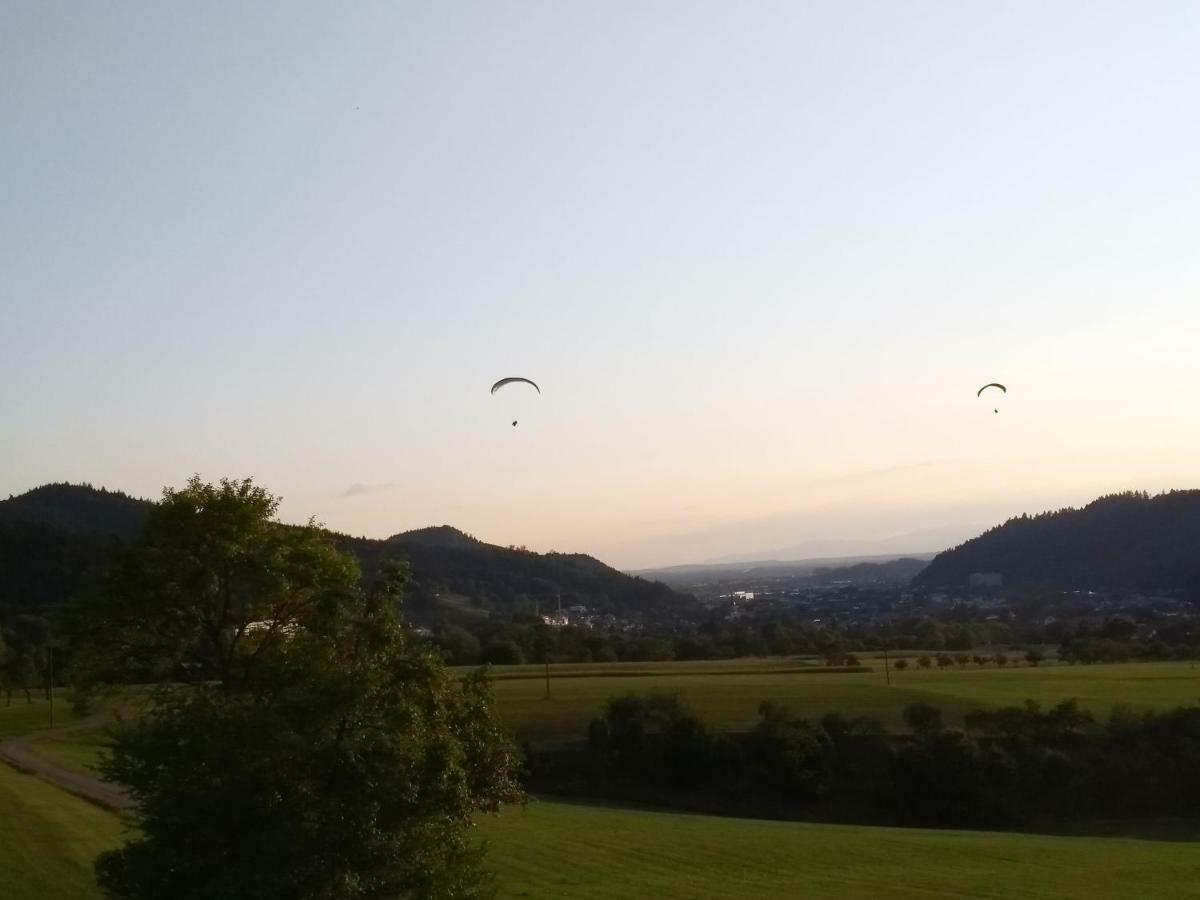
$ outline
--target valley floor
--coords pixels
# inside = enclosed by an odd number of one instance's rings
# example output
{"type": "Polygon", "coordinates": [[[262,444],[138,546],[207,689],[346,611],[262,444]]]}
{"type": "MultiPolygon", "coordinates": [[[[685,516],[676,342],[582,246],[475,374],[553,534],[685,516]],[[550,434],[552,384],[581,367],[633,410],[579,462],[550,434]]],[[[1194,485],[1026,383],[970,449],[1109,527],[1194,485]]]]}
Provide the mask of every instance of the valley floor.
{"type": "MultiPolygon", "coordinates": [[[[961,898],[1070,900],[1200,898],[1200,845],[1185,842],[774,822],[538,801],[481,821],[478,835],[490,846],[489,863],[498,875],[499,897],[595,900],[714,898],[828,898],[834,900],[961,898]]],[[[758,700],[773,696],[810,715],[833,707],[849,713],[871,711],[890,721],[905,702],[923,698],[956,709],[1016,702],[1031,696],[1047,703],[1075,695],[1098,712],[1119,701],[1146,708],[1193,702],[1200,682],[1197,671],[1179,664],[906,673],[888,689],[879,673],[814,675],[763,670],[740,674],[720,666],[689,668],[622,679],[581,672],[553,683],[553,700],[544,702],[537,679],[508,678],[496,682],[501,710],[511,725],[548,736],[577,737],[608,695],[650,688],[681,690],[704,713],[729,728],[749,721],[758,700]]],[[[100,900],[90,872],[95,854],[120,842],[124,827],[120,818],[30,775],[0,764],[0,900],[100,900]]],[[[87,773],[103,742],[100,732],[80,732],[64,711],[65,729],[50,734],[44,705],[0,708],[0,736],[38,732],[30,748],[67,772],[87,773]]]]}

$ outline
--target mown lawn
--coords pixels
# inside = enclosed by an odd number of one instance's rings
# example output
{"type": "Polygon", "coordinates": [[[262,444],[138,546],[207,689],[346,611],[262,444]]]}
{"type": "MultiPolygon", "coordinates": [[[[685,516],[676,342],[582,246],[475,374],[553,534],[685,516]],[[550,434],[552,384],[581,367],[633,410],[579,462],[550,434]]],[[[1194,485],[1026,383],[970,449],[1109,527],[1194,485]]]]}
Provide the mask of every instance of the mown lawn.
{"type": "MultiPolygon", "coordinates": [[[[554,898],[558,900],[625,900],[629,898],[827,898],[831,900],[877,900],[881,898],[1007,898],[1103,900],[1107,898],[1200,898],[1195,844],[1111,839],[797,824],[535,802],[482,821],[477,833],[489,846],[489,866],[498,874],[499,898],[554,898]]],[[[122,840],[119,819],[36,779],[0,765],[0,895],[6,900],[99,900],[90,869],[95,855],[122,840]]]]}
{"type": "MultiPolygon", "coordinates": [[[[5,706],[0,700],[0,738],[23,735],[50,728],[50,713],[49,704],[40,693],[36,695],[32,703],[27,703],[23,694],[14,693],[11,706],[5,706]]],[[[65,691],[59,688],[56,692],[54,708],[55,726],[64,726],[78,720],[73,713],[65,691]]]]}
{"type": "Polygon", "coordinates": [[[62,736],[48,736],[37,740],[31,745],[31,749],[42,757],[70,771],[95,775],[109,741],[108,732],[101,727],[93,730],[78,732],[62,736]]]}
{"type": "Polygon", "coordinates": [[[93,879],[92,862],[101,851],[117,846],[121,841],[123,826],[116,817],[36,778],[0,764],[0,896],[6,900],[92,900],[100,896],[93,879]]]}
{"type": "Polygon", "coordinates": [[[551,700],[544,700],[545,682],[532,676],[528,666],[513,672],[498,668],[494,689],[501,716],[520,737],[535,740],[582,739],[589,721],[610,697],[630,691],[677,691],[701,718],[720,729],[743,729],[755,723],[758,704],[768,698],[784,703],[797,714],[815,718],[831,711],[876,716],[893,728],[900,726],[903,707],[921,700],[941,707],[949,723],[960,721],[963,714],[977,708],[1016,704],[1032,698],[1048,706],[1071,697],[1102,717],[1116,704],[1154,710],[1200,702],[1200,671],[1185,663],[1070,666],[1062,664],[1001,668],[892,671],[892,686],[886,684],[882,666],[872,659],[873,671],[862,673],[787,672],[766,664],[761,666],[677,663],[663,672],[639,667],[623,677],[613,673],[587,674],[587,670],[574,666],[555,679],[552,666],[551,700]]]}
{"type": "Polygon", "coordinates": [[[819,898],[826,900],[969,898],[1044,900],[1160,900],[1200,897],[1200,851],[1195,844],[1106,838],[1086,838],[799,824],[602,808],[544,802],[509,811],[480,825],[480,835],[489,842],[489,865],[499,874],[500,898],[560,898],[564,900],[597,900],[713,898],[819,898]]]}

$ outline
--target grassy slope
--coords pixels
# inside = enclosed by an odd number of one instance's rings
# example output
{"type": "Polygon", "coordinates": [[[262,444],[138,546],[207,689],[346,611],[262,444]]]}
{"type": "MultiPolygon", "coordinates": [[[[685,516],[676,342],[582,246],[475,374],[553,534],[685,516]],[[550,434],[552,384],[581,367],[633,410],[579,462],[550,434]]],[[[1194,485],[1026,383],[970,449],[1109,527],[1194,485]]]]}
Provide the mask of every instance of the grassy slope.
{"type": "Polygon", "coordinates": [[[1127,840],[811,825],[537,803],[484,822],[479,829],[490,845],[490,865],[500,874],[500,898],[563,898],[567,900],[623,900],[631,897],[680,898],[824,898],[828,900],[877,900],[881,898],[1021,898],[1025,900],[1096,900],[1138,897],[1147,900],[1200,897],[1195,844],[1127,840]]]}
{"type": "Polygon", "coordinates": [[[36,741],[33,745],[34,751],[42,757],[67,770],[87,774],[95,774],[109,740],[105,731],[98,729],[93,731],[81,732],[61,737],[49,737],[36,741]]]}
{"type": "MultiPolygon", "coordinates": [[[[1200,896],[1195,880],[1195,845],[1177,843],[794,824],[600,808],[536,802],[482,823],[479,834],[490,843],[490,866],[498,872],[501,898],[560,898],[564,900],[616,900],[630,897],[685,898],[911,898],[956,897],[1102,900],[1106,898],[1180,898],[1200,896]]],[[[41,782],[0,765],[0,869],[4,900],[91,900],[98,897],[91,878],[91,861],[97,853],[120,842],[121,826],[116,818],[41,782]]]]}
{"type": "Polygon", "coordinates": [[[0,896],[7,900],[89,900],[100,897],[92,877],[92,861],[98,853],[120,843],[122,826],[116,817],[37,779],[0,764],[0,896]]]}
{"type": "Polygon", "coordinates": [[[828,711],[874,715],[895,728],[905,705],[921,700],[940,706],[951,723],[973,708],[1021,703],[1028,697],[1049,705],[1072,697],[1103,716],[1117,703],[1139,708],[1163,708],[1200,702],[1200,671],[1182,663],[1083,666],[1049,665],[1038,667],[967,669],[893,672],[891,688],[885,684],[882,668],[860,674],[785,673],[764,665],[760,670],[683,664],[671,674],[643,674],[629,677],[589,676],[575,670],[567,677],[552,680],[550,701],[543,700],[544,683],[536,678],[497,678],[494,689],[502,717],[523,737],[538,739],[582,739],[588,722],[609,697],[629,691],[678,691],[701,717],[718,728],[737,729],[753,725],[759,701],[770,698],[785,703],[796,713],[816,718],[828,711]]]}

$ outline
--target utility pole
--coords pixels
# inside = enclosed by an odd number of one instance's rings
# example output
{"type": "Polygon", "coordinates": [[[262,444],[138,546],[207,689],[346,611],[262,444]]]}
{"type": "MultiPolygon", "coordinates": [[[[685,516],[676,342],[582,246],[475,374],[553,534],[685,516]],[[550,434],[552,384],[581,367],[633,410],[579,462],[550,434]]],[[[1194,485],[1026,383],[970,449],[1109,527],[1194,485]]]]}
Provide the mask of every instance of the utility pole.
{"type": "Polygon", "coordinates": [[[542,622],[541,627],[541,643],[543,655],[545,686],[544,700],[551,700],[549,657],[549,649],[550,643],[548,631],[549,626],[542,622]]]}
{"type": "Polygon", "coordinates": [[[883,653],[885,665],[885,676],[887,685],[890,686],[890,672],[888,654],[886,644],[883,649],[883,653]]]}
{"type": "Polygon", "coordinates": [[[53,644],[50,626],[47,626],[48,677],[49,681],[49,708],[50,728],[54,729],[54,679],[53,656],[53,644]]]}

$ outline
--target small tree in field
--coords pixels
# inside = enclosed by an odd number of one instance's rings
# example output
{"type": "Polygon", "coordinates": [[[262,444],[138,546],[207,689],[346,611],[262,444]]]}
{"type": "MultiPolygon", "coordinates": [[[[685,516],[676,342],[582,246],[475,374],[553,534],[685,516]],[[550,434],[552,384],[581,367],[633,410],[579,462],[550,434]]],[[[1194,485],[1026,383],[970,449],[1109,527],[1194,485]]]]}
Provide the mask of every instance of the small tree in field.
{"type": "Polygon", "coordinates": [[[993,659],[996,664],[1001,667],[1006,666],[1009,661],[1008,657],[1003,653],[998,653],[994,655],[993,659]]]}
{"type": "Polygon", "coordinates": [[[917,664],[923,669],[929,669],[932,665],[932,659],[927,655],[923,655],[917,658],[917,664]]]}
{"type": "Polygon", "coordinates": [[[929,704],[918,702],[905,707],[903,714],[904,720],[914,734],[925,736],[940,732],[943,726],[941,713],[939,709],[929,704]]]}
{"type": "Polygon", "coordinates": [[[961,668],[965,668],[971,660],[970,656],[964,653],[957,653],[954,658],[955,663],[961,668]]]}
{"type": "Polygon", "coordinates": [[[1036,667],[1044,660],[1044,654],[1034,648],[1025,653],[1025,658],[1029,665],[1036,667]]]}
{"type": "Polygon", "coordinates": [[[939,653],[937,656],[937,664],[940,669],[946,669],[954,665],[953,659],[950,655],[943,653],[939,653]]]}
{"type": "Polygon", "coordinates": [[[978,655],[973,655],[972,660],[977,666],[982,667],[986,666],[988,660],[986,657],[978,655]]]}
{"type": "Polygon", "coordinates": [[[167,491],[105,593],[88,612],[93,628],[88,673],[119,671],[132,646],[140,650],[134,665],[168,679],[191,674],[191,685],[164,684],[147,716],[118,730],[104,773],[128,787],[136,803],[137,835],[121,848],[102,854],[95,867],[101,888],[115,900],[283,900],[393,900],[399,898],[474,898],[488,895],[488,880],[468,832],[475,814],[518,799],[517,760],[494,715],[488,685],[481,675],[458,680],[445,669],[437,652],[412,636],[396,614],[404,572],[392,567],[370,590],[359,589],[355,562],[337,552],[317,528],[287,528],[271,521],[279,501],[248,481],[207,485],[194,478],[182,491],[167,491]]]}
{"type": "Polygon", "coordinates": [[[899,671],[903,671],[908,668],[909,664],[908,660],[905,658],[898,659],[892,664],[893,668],[899,671]]]}
{"type": "Polygon", "coordinates": [[[831,647],[823,653],[825,664],[830,667],[835,667],[845,665],[846,655],[845,651],[839,647],[831,647]]]}

